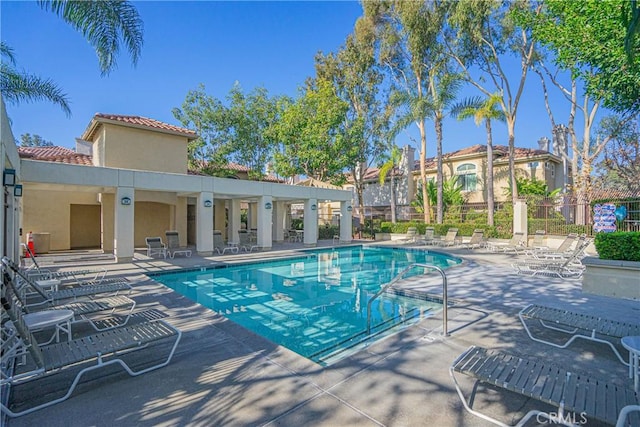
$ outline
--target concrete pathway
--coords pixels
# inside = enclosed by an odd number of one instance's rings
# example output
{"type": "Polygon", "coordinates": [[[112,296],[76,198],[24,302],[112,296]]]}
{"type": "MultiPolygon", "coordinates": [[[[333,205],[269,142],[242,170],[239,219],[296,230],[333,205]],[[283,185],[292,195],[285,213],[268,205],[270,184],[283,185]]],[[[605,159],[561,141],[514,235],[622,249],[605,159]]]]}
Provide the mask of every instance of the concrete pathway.
{"type": "MultiPolygon", "coordinates": [[[[264,257],[283,256],[300,249],[300,245],[284,244],[267,253],[206,257],[177,258],[173,260],[149,259],[140,251],[131,264],[115,264],[110,257],[91,252],[43,256],[40,262],[52,268],[65,269],[91,266],[106,266],[110,276],[126,276],[135,283],[134,299],[138,302],[137,310],[156,309],[168,314],[166,320],[183,331],[183,337],[171,365],[138,377],[130,377],[120,369],[109,368],[84,380],[69,400],[30,415],[7,421],[10,427],[33,426],[450,426],[484,426],[488,423],[464,411],[448,372],[451,362],[470,345],[480,345],[550,359],[620,384],[629,384],[627,370],[606,346],[579,341],[567,349],[559,349],[532,342],[526,335],[516,314],[524,306],[533,302],[603,315],[614,319],[637,321],[640,317],[640,301],[614,299],[582,294],[580,281],[518,276],[509,266],[513,256],[460,249],[450,251],[465,259],[465,264],[447,271],[450,297],[458,301],[449,311],[449,337],[442,337],[442,317],[434,316],[328,367],[323,367],[255,335],[230,321],[147,278],[144,273],[264,257]]],[[[473,407],[511,424],[538,403],[513,394],[480,386],[473,407]]],[[[18,408],[51,397],[68,385],[66,373],[14,388],[12,401],[18,408]]],[[[441,290],[438,280],[424,280],[411,284],[438,294],[441,290]]],[[[134,361],[145,362],[149,351],[130,354],[134,361]]],[[[466,392],[472,391],[473,382],[464,380],[466,392]]]]}

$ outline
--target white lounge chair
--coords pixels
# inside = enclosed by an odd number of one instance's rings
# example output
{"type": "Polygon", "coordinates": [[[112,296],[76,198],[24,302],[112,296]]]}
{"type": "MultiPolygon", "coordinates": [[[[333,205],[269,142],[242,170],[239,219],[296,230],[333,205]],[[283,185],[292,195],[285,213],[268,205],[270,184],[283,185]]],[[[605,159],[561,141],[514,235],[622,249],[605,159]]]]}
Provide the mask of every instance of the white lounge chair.
{"type": "Polygon", "coordinates": [[[434,227],[426,227],[425,229],[425,233],[422,237],[418,239],[418,242],[425,245],[432,245],[436,244],[437,240],[434,227]]]}
{"type": "Polygon", "coordinates": [[[469,241],[460,246],[469,249],[479,248],[485,245],[484,234],[484,229],[475,229],[469,241]]]}
{"type": "Polygon", "coordinates": [[[11,303],[12,299],[5,294],[11,291],[3,286],[3,308],[11,321],[3,325],[3,349],[7,348],[10,351],[2,351],[0,367],[2,374],[0,378],[0,387],[4,387],[34,381],[40,378],[67,371],[72,368],[93,361],[95,364],[84,367],[76,373],[70,387],[63,396],[17,412],[12,411],[4,402],[0,402],[0,409],[10,417],[16,417],[28,414],[63,401],[69,398],[84,374],[114,364],[119,364],[132,376],[140,375],[167,365],[171,360],[181,337],[181,332],[166,322],[159,320],[117,328],[69,341],[44,345],[40,345],[27,327],[21,311],[11,303]],[[133,370],[120,355],[136,351],[153,351],[151,345],[170,339],[175,340],[166,359],[139,370],[133,370]],[[21,372],[9,372],[4,369],[13,365],[12,360],[26,354],[20,350],[25,349],[31,357],[26,369],[21,372]]]}
{"type": "Polygon", "coordinates": [[[580,278],[584,271],[585,267],[580,261],[583,256],[585,248],[591,243],[586,241],[576,246],[571,255],[567,258],[553,259],[532,259],[520,260],[512,264],[512,266],[518,274],[529,275],[533,276],[538,275],[556,275],[561,278],[580,278]]]}
{"type": "Polygon", "coordinates": [[[213,233],[214,244],[214,248],[218,254],[223,254],[228,251],[232,253],[238,253],[239,249],[238,245],[232,244],[225,244],[220,231],[218,230],[214,230],[213,233]]]}
{"type": "Polygon", "coordinates": [[[166,250],[169,257],[173,259],[176,254],[182,254],[189,258],[192,254],[192,251],[185,247],[180,247],[179,236],[179,231],[166,231],[165,234],[167,241],[167,246],[166,250]]]}
{"type": "Polygon", "coordinates": [[[515,252],[517,253],[521,250],[526,250],[524,238],[524,232],[516,232],[508,242],[487,242],[487,248],[492,251],[499,252],[515,252]]]}
{"type": "Polygon", "coordinates": [[[240,250],[244,250],[247,252],[252,252],[254,249],[259,251],[262,247],[258,246],[254,236],[248,232],[239,232],[239,241],[240,239],[239,246],[240,250]]]}
{"type": "Polygon", "coordinates": [[[145,241],[147,248],[147,256],[152,257],[155,255],[162,255],[166,260],[167,254],[167,250],[166,246],[162,241],[161,237],[145,237],[145,241]]]}
{"type": "Polygon", "coordinates": [[[566,348],[577,339],[584,339],[609,345],[622,364],[628,365],[628,363],[613,344],[626,336],[640,336],[640,324],[635,324],[612,320],[593,315],[575,312],[567,310],[532,304],[524,308],[519,313],[519,317],[527,333],[532,340],[560,348],[566,348]],[[538,321],[542,327],[571,335],[571,338],[561,345],[534,336],[529,328],[527,321],[538,321]]]}
{"type": "Polygon", "coordinates": [[[443,246],[443,247],[456,245],[458,242],[458,228],[449,228],[446,235],[440,240],[436,241],[437,246],[443,246]]]}
{"type": "MultiPolygon", "coordinates": [[[[595,378],[588,374],[574,372],[546,361],[533,359],[472,346],[455,360],[449,370],[457,392],[466,410],[476,416],[499,426],[507,427],[508,424],[473,409],[473,398],[468,402],[456,377],[456,373],[468,376],[479,382],[516,393],[558,407],[554,412],[547,412],[535,409],[526,413],[515,426],[523,426],[533,417],[538,424],[548,421],[568,426],[576,427],[575,418],[565,412],[571,412],[575,414],[621,427],[640,425],[640,395],[629,389],[595,378]]],[[[478,391],[478,387],[474,387],[474,394],[478,391]]]]}
{"type": "Polygon", "coordinates": [[[115,326],[119,326],[127,323],[136,305],[135,301],[125,296],[119,296],[101,297],[97,294],[95,299],[67,300],[59,302],[53,301],[46,292],[35,283],[28,281],[28,278],[24,278],[23,286],[18,286],[13,278],[11,278],[7,270],[3,268],[3,286],[11,289],[13,295],[15,296],[16,302],[25,313],[37,313],[49,310],[69,310],[73,312],[74,316],[74,321],[88,321],[94,329],[98,330],[108,329],[115,326]],[[29,303],[24,295],[26,293],[22,290],[28,285],[42,300],[35,303],[29,303]],[[117,310],[121,314],[109,320],[98,320],[94,321],[91,316],[97,313],[108,312],[113,315],[117,310]]]}

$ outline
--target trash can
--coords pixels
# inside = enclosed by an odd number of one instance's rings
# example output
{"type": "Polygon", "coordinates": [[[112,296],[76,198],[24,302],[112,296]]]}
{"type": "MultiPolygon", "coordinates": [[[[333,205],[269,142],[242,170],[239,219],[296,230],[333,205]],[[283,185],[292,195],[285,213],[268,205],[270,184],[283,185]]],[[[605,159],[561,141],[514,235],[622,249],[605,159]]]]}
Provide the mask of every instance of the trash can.
{"type": "Polygon", "coordinates": [[[42,254],[48,253],[50,250],[50,233],[33,233],[33,240],[36,256],[42,254]]]}

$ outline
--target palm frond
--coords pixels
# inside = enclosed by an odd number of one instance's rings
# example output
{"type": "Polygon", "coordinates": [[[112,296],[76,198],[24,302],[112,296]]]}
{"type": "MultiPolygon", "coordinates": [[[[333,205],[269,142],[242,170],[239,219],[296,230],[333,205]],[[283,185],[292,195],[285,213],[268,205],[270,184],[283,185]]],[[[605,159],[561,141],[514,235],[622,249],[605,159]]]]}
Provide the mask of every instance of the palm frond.
{"type": "Polygon", "coordinates": [[[57,0],[39,0],[38,3],[44,10],[53,12],[83,34],[95,50],[97,55],[101,72],[103,76],[108,74],[117,67],[117,56],[119,52],[121,42],[126,46],[134,66],[136,65],[140,56],[143,43],[143,23],[135,7],[130,2],[117,0],[85,1],[57,0]]]}
{"type": "Polygon", "coordinates": [[[9,62],[13,65],[15,65],[15,57],[13,51],[13,49],[4,42],[0,42],[0,56],[9,60],[9,62]]]}
{"type": "Polygon", "coordinates": [[[43,79],[35,75],[23,72],[19,72],[6,64],[0,64],[0,91],[5,99],[9,102],[17,104],[21,101],[32,102],[40,100],[47,100],[61,107],[67,116],[71,117],[71,112],[67,95],[52,81],[48,79],[43,79]]]}

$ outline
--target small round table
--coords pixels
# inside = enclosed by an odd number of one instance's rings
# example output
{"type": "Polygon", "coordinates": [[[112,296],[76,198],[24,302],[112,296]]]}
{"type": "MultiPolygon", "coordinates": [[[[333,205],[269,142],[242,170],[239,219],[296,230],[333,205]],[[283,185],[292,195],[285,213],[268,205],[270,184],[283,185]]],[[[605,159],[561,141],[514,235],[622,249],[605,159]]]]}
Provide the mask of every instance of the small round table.
{"type": "Polygon", "coordinates": [[[639,391],[640,375],[639,359],[640,355],[640,336],[626,336],[621,339],[622,346],[629,351],[629,377],[634,379],[634,389],[636,392],[639,391]]]}
{"type": "Polygon", "coordinates": [[[48,342],[42,344],[47,344],[53,341],[59,342],[59,334],[61,330],[67,334],[68,341],[72,341],[71,323],[74,317],[74,312],[71,310],[48,310],[26,314],[23,317],[25,324],[30,331],[37,331],[53,327],[55,327],[55,331],[53,336],[48,342]]]}

